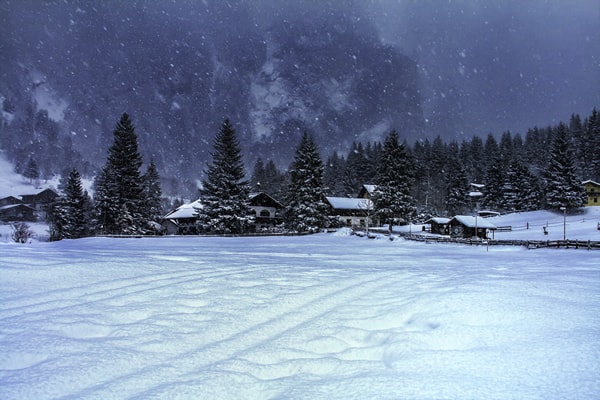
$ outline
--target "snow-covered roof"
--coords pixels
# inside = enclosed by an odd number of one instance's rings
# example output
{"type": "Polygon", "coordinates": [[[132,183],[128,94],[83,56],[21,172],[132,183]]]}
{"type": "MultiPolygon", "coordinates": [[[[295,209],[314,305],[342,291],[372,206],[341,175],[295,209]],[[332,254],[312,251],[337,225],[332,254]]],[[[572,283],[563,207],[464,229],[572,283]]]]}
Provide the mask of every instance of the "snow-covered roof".
{"type": "Polygon", "coordinates": [[[373,209],[374,205],[372,201],[368,199],[360,198],[334,197],[325,197],[329,203],[334,209],[355,210],[362,210],[373,209]]]}
{"type": "Polygon", "coordinates": [[[450,220],[450,218],[440,217],[433,217],[428,220],[424,222],[427,223],[425,224],[433,222],[437,224],[448,224],[450,220]]]}
{"type": "Polygon", "coordinates": [[[196,209],[203,207],[199,199],[196,201],[182,205],[176,209],[165,215],[164,219],[172,219],[193,218],[196,216],[196,209]]]}
{"type": "Polygon", "coordinates": [[[452,219],[457,221],[463,225],[470,228],[476,228],[494,229],[497,227],[487,220],[481,217],[468,216],[462,215],[457,215],[452,219]]]}
{"type": "Polygon", "coordinates": [[[500,214],[499,212],[490,210],[480,210],[476,213],[478,213],[478,216],[484,217],[488,217],[499,216],[500,214]]]}
{"type": "Polygon", "coordinates": [[[18,204],[12,204],[1,206],[0,207],[0,211],[2,211],[14,208],[20,208],[18,207],[24,208],[22,207],[27,208],[32,210],[35,211],[35,209],[28,205],[20,203],[16,203],[18,204]]]}
{"type": "Polygon", "coordinates": [[[280,202],[268,194],[264,192],[251,192],[249,198],[251,203],[251,207],[255,205],[275,207],[276,208],[281,208],[284,206],[280,202]],[[256,201],[259,204],[255,204],[256,201]]]}
{"type": "Polygon", "coordinates": [[[592,180],[585,180],[587,181],[583,181],[582,184],[584,184],[584,185],[589,183],[590,184],[597,185],[595,186],[600,186],[600,183],[598,183],[592,180]]]}
{"type": "Polygon", "coordinates": [[[472,197],[479,197],[483,196],[483,193],[478,191],[471,191],[470,193],[469,191],[469,196],[472,197]]]}
{"type": "Polygon", "coordinates": [[[364,184],[363,187],[369,194],[373,194],[377,188],[377,185],[369,184],[364,184]]]}

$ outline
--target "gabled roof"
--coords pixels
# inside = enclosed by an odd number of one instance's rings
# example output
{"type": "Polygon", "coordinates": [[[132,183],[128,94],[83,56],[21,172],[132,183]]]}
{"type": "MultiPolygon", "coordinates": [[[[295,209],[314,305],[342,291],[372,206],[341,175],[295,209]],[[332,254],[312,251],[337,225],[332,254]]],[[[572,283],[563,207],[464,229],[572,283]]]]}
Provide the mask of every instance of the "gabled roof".
{"type": "Polygon", "coordinates": [[[327,202],[331,205],[332,208],[342,210],[362,210],[373,209],[374,205],[372,201],[368,199],[360,198],[334,197],[326,197],[327,202]]]}
{"type": "Polygon", "coordinates": [[[371,194],[374,193],[377,188],[377,185],[370,184],[366,184],[362,186],[367,192],[371,194]]]}
{"type": "Polygon", "coordinates": [[[433,217],[426,221],[425,220],[425,224],[427,224],[433,222],[437,224],[447,224],[450,222],[450,218],[440,217],[433,217]]]}
{"type": "Polygon", "coordinates": [[[16,204],[22,203],[22,200],[14,196],[9,196],[11,195],[4,197],[0,198],[0,201],[4,200],[6,201],[10,201],[16,204]]]}
{"type": "Polygon", "coordinates": [[[582,184],[592,184],[596,186],[599,186],[600,188],[600,183],[598,183],[592,180],[585,180],[587,181],[583,181],[582,184]]]}
{"type": "Polygon", "coordinates": [[[361,188],[358,194],[359,199],[360,198],[364,198],[366,194],[370,197],[371,197],[377,189],[377,185],[369,184],[364,184],[361,188]]]}
{"type": "Polygon", "coordinates": [[[203,207],[199,199],[196,201],[182,205],[164,216],[164,219],[178,219],[191,218],[195,218],[197,213],[196,209],[203,207]]]}
{"type": "Polygon", "coordinates": [[[496,226],[487,220],[482,217],[478,217],[461,215],[457,215],[450,221],[456,221],[465,226],[471,228],[479,228],[492,229],[496,229],[496,226]]]}
{"type": "Polygon", "coordinates": [[[250,202],[252,206],[260,206],[278,208],[283,208],[282,204],[271,196],[264,192],[259,192],[255,193],[250,193],[250,202]]]}
{"type": "Polygon", "coordinates": [[[25,197],[25,196],[29,197],[43,195],[41,194],[47,193],[53,195],[54,197],[58,197],[58,195],[54,190],[47,188],[45,189],[33,194],[23,194],[19,196],[25,197]]]}
{"type": "Polygon", "coordinates": [[[12,204],[1,206],[0,207],[0,211],[2,211],[15,208],[26,209],[30,210],[33,212],[37,211],[32,207],[28,205],[20,203],[17,204],[12,204]]]}

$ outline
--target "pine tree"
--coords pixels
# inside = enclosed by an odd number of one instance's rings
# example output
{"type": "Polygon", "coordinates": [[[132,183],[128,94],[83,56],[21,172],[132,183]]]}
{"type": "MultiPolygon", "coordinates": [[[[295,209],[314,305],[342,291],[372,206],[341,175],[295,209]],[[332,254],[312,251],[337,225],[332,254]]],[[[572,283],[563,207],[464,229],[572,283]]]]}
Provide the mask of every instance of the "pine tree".
{"type": "Polygon", "coordinates": [[[448,172],[447,176],[446,195],[446,209],[449,215],[463,214],[470,207],[469,188],[469,182],[464,168],[457,153],[449,157],[447,168],[448,172]]]}
{"type": "Polygon", "coordinates": [[[396,131],[392,131],[385,139],[379,165],[376,181],[377,189],[373,199],[375,206],[376,214],[380,217],[382,221],[388,221],[390,228],[395,218],[401,218],[407,221],[414,216],[416,209],[414,199],[411,194],[412,190],[412,170],[410,161],[404,144],[400,144],[398,135],[396,131]]]}
{"type": "Polygon", "coordinates": [[[485,142],[484,149],[484,161],[486,170],[488,170],[492,164],[497,163],[501,156],[500,153],[500,149],[498,143],[493,135],[490,133],[487,137],[485,142]]]}
{"type": "Polygon", "coordinates": [[[203,182],[203,187],[201,191],[201,198],[202,208],[196,209],[200,230],[221,234],[240,234],[248,232],[253,223],[253,219],[249,205],[250,186],[245,179],[246,174],[242,158],[242,154],[236,133],[229,120],[225,119],[214,141],[213,161],[206,173],[207,178],[203,182]]]}
{"type": "Polygon", "coordinates": [[[259,157],[256,161],[254,167],[252,175],[250,180],[251,190],[258,192],[266,190],[264,188],[266,182],[265,175],[265,168],[263,160],[259,157]]]}
{"type": "Polygon", "coordinates": [[[600,181],[600,113],[594,108],[589,118],[586,119],[583,130],[583,139],[580,144],[580,154],[583,156],[581,162],[585,165],[584,174],[582,178],[586,180],[589,179],[596,181],[600,181]]]}
{"type": "Polygon", "coordinates": [[[495,161],[492,161],[488,166],[485,179],[485,183],[484,196],[482,200],[482,206],[491,210],[503,210],[504,198],[505,170],[498,156],[495,161]]]}
{"type": "Polygon", "coordinates": [[[328,193],[333,196],[345,196],[348,194],[344,184],[344,178],[346,167],[346,163],[344,158],[340,157],[337,152],[334,152],[328,159],[324,167],[324,184],[328,189],[328,193]]]}
{"type": "Polygon", "coordinates": [[[31,183],[36,180],[40,177],[40,174],[37,162],[31,157],[30,157],[23,173],[24,177],[29,178],[30,182],[31,183]]]}
{"type": "Polygon", "coordinates": [[[114,233],[120,235],[133,235],[139,233],[136,223],[133,216],[128,209],[127,204],[122,204],[117,217],[115,231],[114,233]]]}
{"type": "Polygon", "coordinates": [[[506,209],[512,211],[531,211],[539,209],[541,199],[542,195],[540,191],[537,177],[533,174],[525,164],[515,159],[511,164],[507,173],[507,182],[511,189],[511,195],[508,197],[508,191],[505,192],[505,199],[511,201],[506,201],[506,209]]]}
{"type": "Polygon", "coordinates": [[[324,202],[325,190],[323,177],[324,167],[316,145],[313,139],[305,132],[296,153],[290,172],[290,181],[288,189],[287,204],[285,216],[285,222],[288,230],[298,232],[317,232],[326,225],[326,206],[324,202]]]}
{"type": "Polygon", "coordinates": [[[363,146],[362,143],[358,143],[354,142],[345,163],[344,186],[345,196],[354,196],[364,184],[370,183],[371,177],[370,164],[363,146]]]}
{"type": "Polygon", "coordinates": [[[582,207],[585,201],[585,192],[580,181],[576,176],[573,155],[570,147],[567,128],[563,123],[560,123],[556,129],[553,143],[550,155],[550,160],[548,168],[545,174],[546,184],[546,206],[553,209],[558,209],[562,207],[569,209],[582,207]]]}
{"type": "Polygon", "coordinates": [[[114,199],[114,195],[117,191],[115,173],[113,168],[107,164],[101,171],[96,178],[94,182],[95,191],[94,198],[94,220],[93,222],[95,233],[106,234],[116,233],[116,222],[118,218],[120,208],[118,204],[114,199]]]}
{"type": "Polygon", "coordinates": [[[144,194],[145,200],[144,204],[145,216],[145,220],[151,222],[160,221],[163,215],[162,204],[162,192],[160,182],[160,176],[153,160],[151,161],[144,176],[144,194]]]}
{"type": "Polygon", "coordinates": [[[73,169],[70,173],[66,183],[64,195],[59,198],[54,207],[52,214],[50,232],[51,240],[72,239],[80,238],[86,236],[89,230],[89,222],[86,215],[86,200],[84,192],[82,188],[81,178],[77,170],[73,169]]]}
{"type": "Polygon", "coordinates": [[[277,199],[283,199],[285,195],[285,187],[286,179],[285,174],[280,171],[276,166],[274,162],[270,159],[265,166],[264,171],[264,179],[265,183],[263,187],[264,191],[272,196],[277,199]]]}
{"type": "Polygon", "coordinates": [[[122,233],[123,229],[121,225],[124,220],[118,217],[126,210],[131,219],[133,225],[127,229],[133,233],[141,233],[145,222],[144,204],[145,200],[143,182],[140,172],[142,161],[138,148],[137,138],[134,127],[128,115],[124,112],[113,133],[114,141],[109,150],[107,162],[97,182],[98,186],[96,195],[97,215],[98,222],[104,233],[122,233]]]}

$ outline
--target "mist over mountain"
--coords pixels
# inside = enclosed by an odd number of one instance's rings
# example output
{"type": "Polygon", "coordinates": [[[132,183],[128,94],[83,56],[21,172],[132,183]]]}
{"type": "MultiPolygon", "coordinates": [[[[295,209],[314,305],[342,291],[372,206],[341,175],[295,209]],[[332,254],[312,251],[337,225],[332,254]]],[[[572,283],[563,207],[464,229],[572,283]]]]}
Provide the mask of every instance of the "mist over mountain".
{"type": "Polygon", "coordinates": [[[192,193],[209,160],[213,137],[226,116],[236,128],[249,165],[259,156],[286,167],[304,130],[314,135],[323,153],[348,150],[352,142],[380,140],[393,128],[407,141],[441,135],[450,139],[526,128],[567,118],[573,112],[587,113],[600,102],[599,48],[598,8],[585,1],[570,3],[570,14],[563,14],[562,6],[546,7],[538,0],[519,8],[511,1],[491,7],[485,2],[301,1],[116,1],[89,2],[25,0],[0,3],[0,100],[4,103],[0,146],[14,162],[25,162],[28,156],[41,152],[54,154],[40,165],[51,174],[71,164],[90,176],[104,163],[114,127],[123,111],[131,114],[145,162],[153,158],[167,184],[166,193],[192,193]],[[555,20],[539,23],[551,15],[555,20]]]}

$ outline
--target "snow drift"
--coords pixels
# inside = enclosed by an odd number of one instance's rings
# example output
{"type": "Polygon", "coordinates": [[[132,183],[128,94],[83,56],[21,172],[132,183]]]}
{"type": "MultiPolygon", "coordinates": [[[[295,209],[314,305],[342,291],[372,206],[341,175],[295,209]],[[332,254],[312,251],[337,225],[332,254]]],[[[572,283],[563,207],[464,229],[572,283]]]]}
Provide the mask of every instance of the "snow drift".
{"type": "Polygon", "coordinates": [[[0,397],[4,399],[84,398],[341,398],[348,399],[413,398],[594,398],[600,390],[597,372],[600,368],[600,275],[597,252],[578,250],[528,250],[518,247],[476,247],[368,239],[329,234],[282,238],[208,238],[188,237],[129,239],[96,238],[26,245],[0,243],[0,397]]]}

